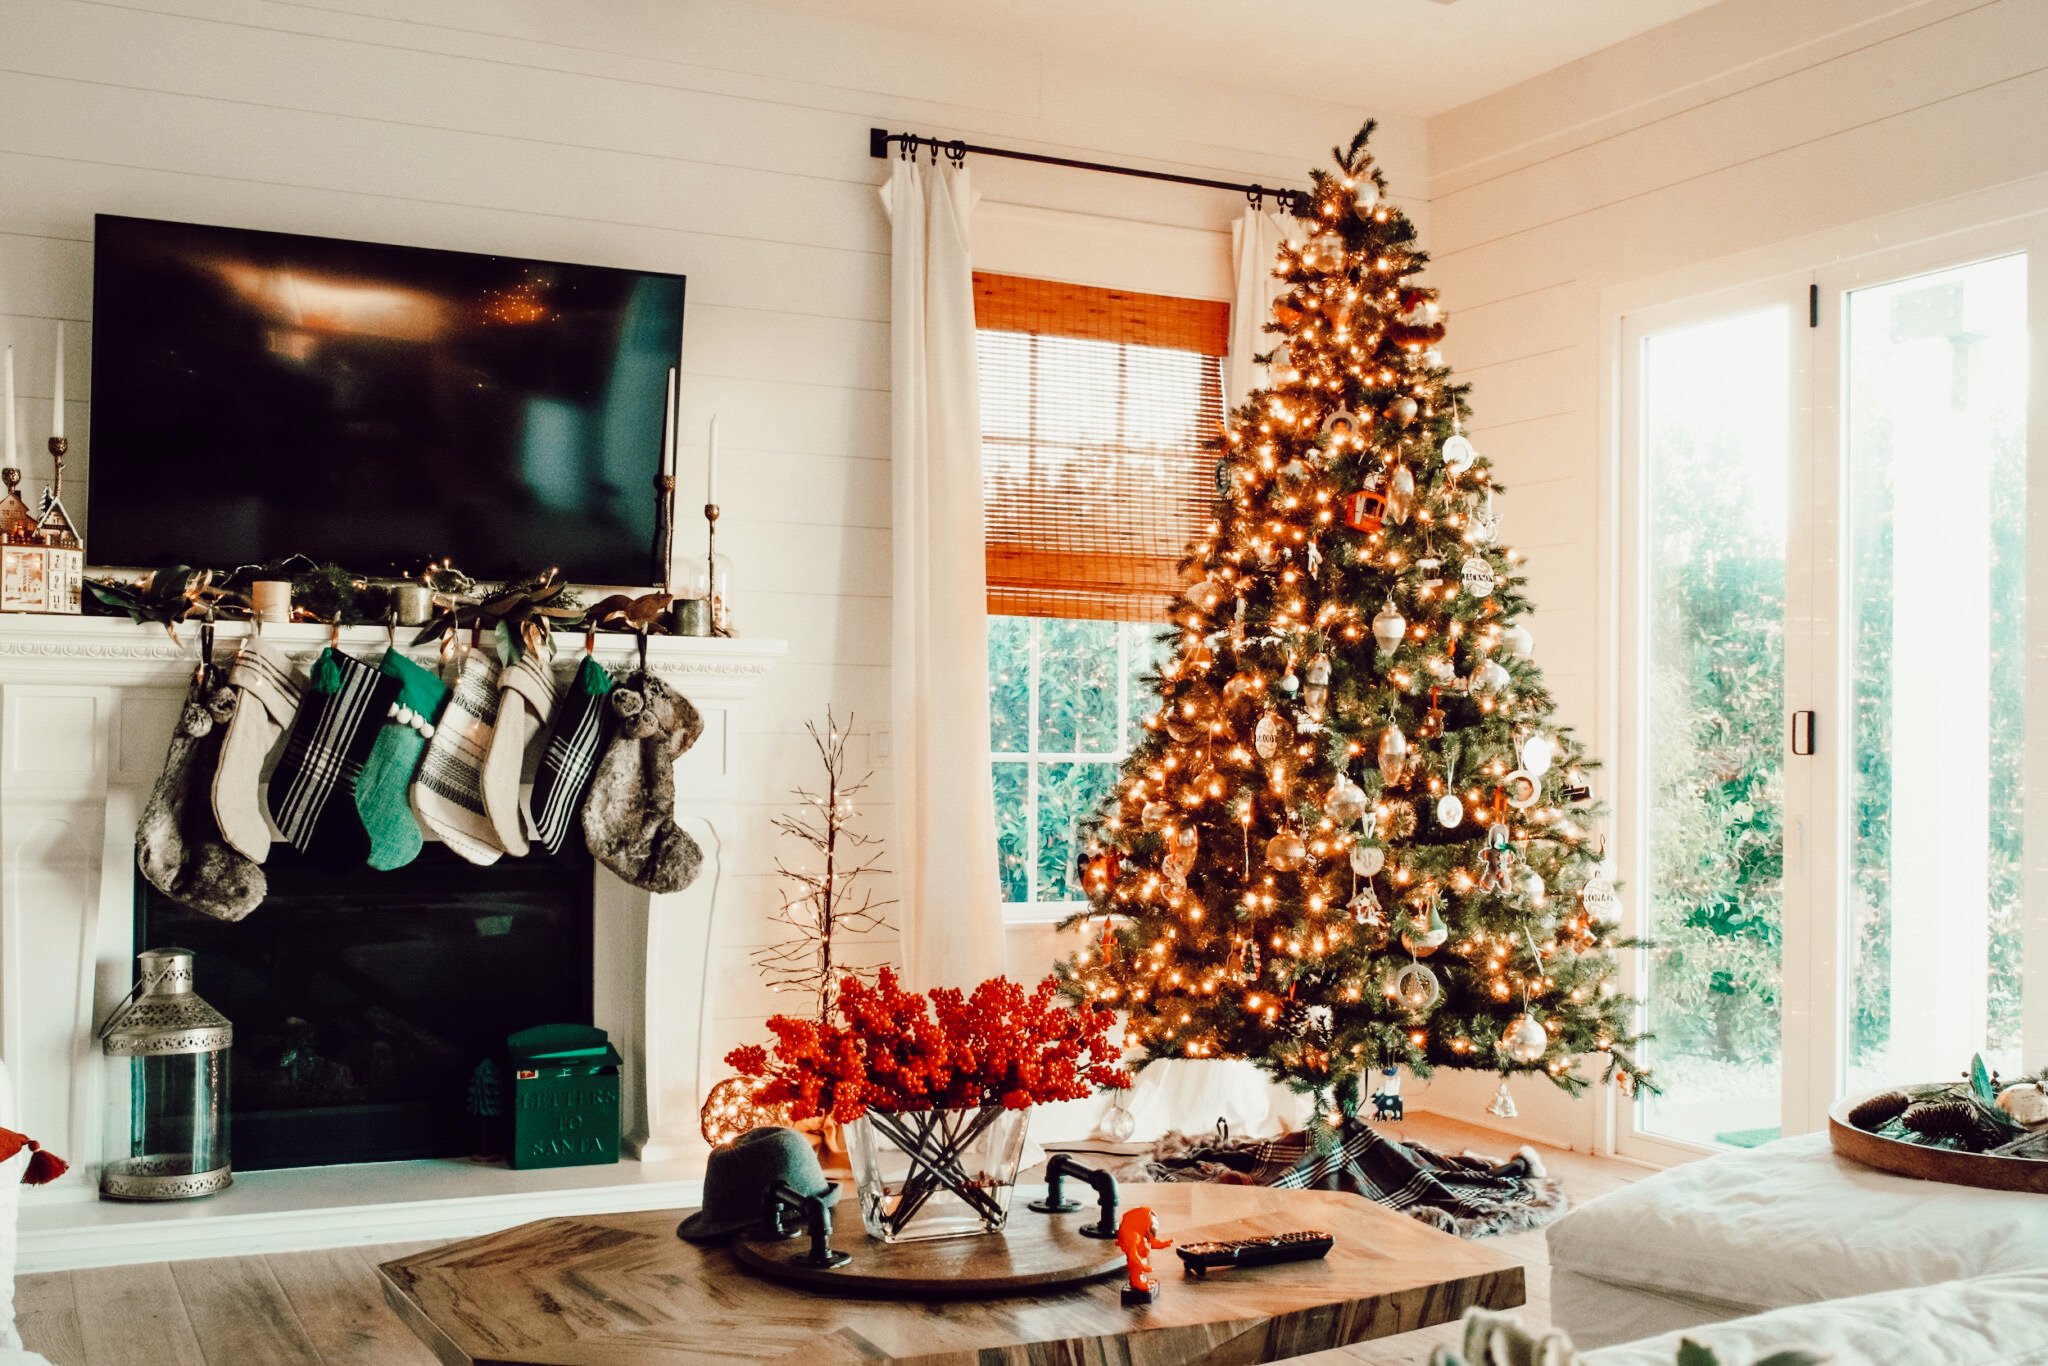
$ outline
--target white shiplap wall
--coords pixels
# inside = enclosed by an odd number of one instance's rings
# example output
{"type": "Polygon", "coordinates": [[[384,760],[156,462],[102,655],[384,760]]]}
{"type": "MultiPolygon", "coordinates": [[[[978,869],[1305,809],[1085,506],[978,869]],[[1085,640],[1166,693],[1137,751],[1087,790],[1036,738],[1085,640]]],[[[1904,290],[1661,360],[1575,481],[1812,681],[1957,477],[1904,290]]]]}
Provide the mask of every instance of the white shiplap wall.
{"type": "MultiPolygon", "coordinates": [[[[1430,121],[1429,149],[1432,274],[1451,314],[1446,358],[1476,385],[1477,439],[1509,485],[1503,537],[1528,551],[1538,653],[1569,720],[1601,743],[1625,702],[1602,682],[1601,594],[1611,555],[1599,503],[1609,424],[1602,410],[1602,290],[1802,238],[1825,239],[1827,253],[1869,249],[1851,225],[2048,172],[2048,7],[2035,0],[1727,0],[1687,18],[1430,121]]],[[[1537,1083],[1515,1087],[1526,1133],[1583,1145],[1601,1140],[1607,1107],[1565,1103],[1537,1083]]],[[[1491,1086],[1465,1077],[1432,1083],[1425,1103],[1477,1117],[1491,1086]]]]}
{"type": "MultiPolygon", "coordinates": [[[[14,343],[35,452],[57,318],[69,319],[73,448],[88,471],[91,215],[111,212],[683,272],[689,276],[682,382],[681,554],[693,553],[706,419],[721,415],[724,451],[722,546],[735,559],[740,628],[792,646],[750,719],[754,834],[730,854],[735,894],[717,950],[719,1045],[754,1036],[773,1004],[746,958],[776,902],[768,816],[813,766],[801,725],[831,704],[853,712],[881,775],[868,813],[880,829],[890,814],[886,743],[871,730],[887,718],[890,532],[887,397],[887,228],[874,190],[887,168],[866,155],[871,124],[1292,185],[1365,111],[1004,50],[993,51],[850,22],[797,20],[749,5],[651,0],[339,0],[319,6],[280,0],[5,0],[0,5],[0,344],[14,343]]],[[[1231,196],[989,160],[978,163],[980,263],[995,269],[1214,298],[1227,292],[1227,224],[1240,208],[1231,196]]],[[[1398,189],[1422,184],[1423,128],[1394,120],[1379,141],[1398,189]]],[[[1011,972],[1040,973],[1057,948],[1048,930],[1017,931],[1011,972]]],[[[39,454],[26,482],[46,479],[39,454]]]]}

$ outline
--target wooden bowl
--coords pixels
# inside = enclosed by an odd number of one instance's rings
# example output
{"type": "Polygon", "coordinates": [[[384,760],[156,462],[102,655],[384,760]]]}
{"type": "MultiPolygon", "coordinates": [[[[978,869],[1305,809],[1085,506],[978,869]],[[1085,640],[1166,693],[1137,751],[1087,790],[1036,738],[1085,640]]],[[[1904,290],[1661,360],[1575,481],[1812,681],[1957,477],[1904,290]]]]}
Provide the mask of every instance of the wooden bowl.
{"type": "MultiPolygon", "coordinates": [[[[1849,1112],[1878,1091],[1838,1101],[1829,1111],[1829,1133],[1834,1152],[1868,1166],[1900,1176],[1983,1188],[2048,1195],[2048,1160],[1971,1153],[1921,1146],[1858,1129],[1848,1119],[1849,1112]]],[[[1906,1090],[1909,1094],[1916,1088],[1882,1088],[1906,1090]]]]}

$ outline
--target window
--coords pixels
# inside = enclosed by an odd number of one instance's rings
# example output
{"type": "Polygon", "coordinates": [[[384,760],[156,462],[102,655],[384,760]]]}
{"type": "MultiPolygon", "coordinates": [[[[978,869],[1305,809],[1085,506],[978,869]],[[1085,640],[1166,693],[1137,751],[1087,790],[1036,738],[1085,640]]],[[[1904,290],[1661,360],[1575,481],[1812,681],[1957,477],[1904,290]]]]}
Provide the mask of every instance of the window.
{"type": "Polygon", "coordinates": [[[976,275],[986,525],[993,775],[1004,898],[1014,918],[1057,918],[1082,899],[1075,868],[1077,831],[1112,787],[1154,697],[1147,679],[1168,648],[1155,641],[1176,590],[1187,544],[1209,519],[1217,457],[1207,446],[1222,421],[1222,361],[1227,335],[1228,305],[983,274],[976,275]]]}

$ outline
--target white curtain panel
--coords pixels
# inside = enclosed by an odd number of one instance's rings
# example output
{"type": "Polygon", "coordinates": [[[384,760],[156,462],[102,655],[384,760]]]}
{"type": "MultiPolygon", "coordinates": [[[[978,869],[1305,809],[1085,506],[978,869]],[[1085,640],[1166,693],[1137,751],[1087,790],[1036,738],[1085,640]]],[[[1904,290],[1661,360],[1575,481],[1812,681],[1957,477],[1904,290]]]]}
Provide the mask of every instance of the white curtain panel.
{"type": "Polygon", "coordinates": [[[913,988],[968,987],[1005,970],[1004,939],[990,764],[984,522],[978,377],[969,230],[974,197],[966,169],[898,161],[882,196],[891,222],[891,396],[893,515],[892,761],[896,787],[897,832],[892,858],[898,873],[905,981],[913,988]]]}
{"type": "Polygon", "coordinates": [[[1272,350],[1280,340],[1263,329],[1271,317],[1272,305],[1284,286],[1273,274],[1282,242],[1300,239],[1299,219],[1260,211],[1249,206],[1232,226],[1232,243],[1235,283],[1231,311],[1224,398],[1227,408],[1236,408],[1252,390],[1266,382],[1263,368],[1254,364],[1252,356],[1272,350]]]}

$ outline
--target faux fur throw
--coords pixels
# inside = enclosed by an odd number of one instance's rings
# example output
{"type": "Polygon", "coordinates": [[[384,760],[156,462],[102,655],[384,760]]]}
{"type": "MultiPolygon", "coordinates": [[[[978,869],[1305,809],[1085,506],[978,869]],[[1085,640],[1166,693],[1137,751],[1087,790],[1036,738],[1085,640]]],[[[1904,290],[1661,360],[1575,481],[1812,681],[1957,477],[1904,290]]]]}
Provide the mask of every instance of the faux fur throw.
{"type": "Polygon", "coordinates": [[[264,869],[222,839],[212,802],[212,790],[225,730],[236,709],[237,693],[221,685],[217,670],[207,667],[196,677],[172,737],[165,762],[140,819],[136,837],[138,867],[150,884],[173,901],[220,919],[236,922],[260,905],[268,891],[264,869]]]}
{"type": "Polygon", "coordinates": [[[8,1129],[0,1128],[0,1163],[4,1163],[25,1148],[32,1154],[21,1179],[23,1185],[41,1185],[57,1179],[68,1170],[68,1162],[43,1148],[36,1140],[8,1129]]]}
{"type": "Polygon", "coordinates": [[[689,701],[652,673],[636,670],[609,694],[616,726],[592,777],[582,817],[586,844],[593,857],[631,885],[655,893],[677,892],[689,886],[696,877],[703,858],[698,844],[676,824],[675,761],[699,739],[703,720],[689,701]]]}
{"type": "Polygon", "coordinates": [[[1420,1145],[1394,1142],[1359,1121],[1348,1121],[1318,1144],[1307,1131],[1294,1131],[1270,1140],[1169,1134],[1127,1168],[1115,1172],[1119,1179],[1145,1181],[1210,1181],[1289,1188],[1349,1191],[1461,1237],[1476,1237],[1535,1228],[1561,1217],[1568,1207],[1560,1182],[1547,1176],[1537,1155],[1527,1147],[1505,1162],[1479,1156],[1441,1154],[1420,1145]]]}

